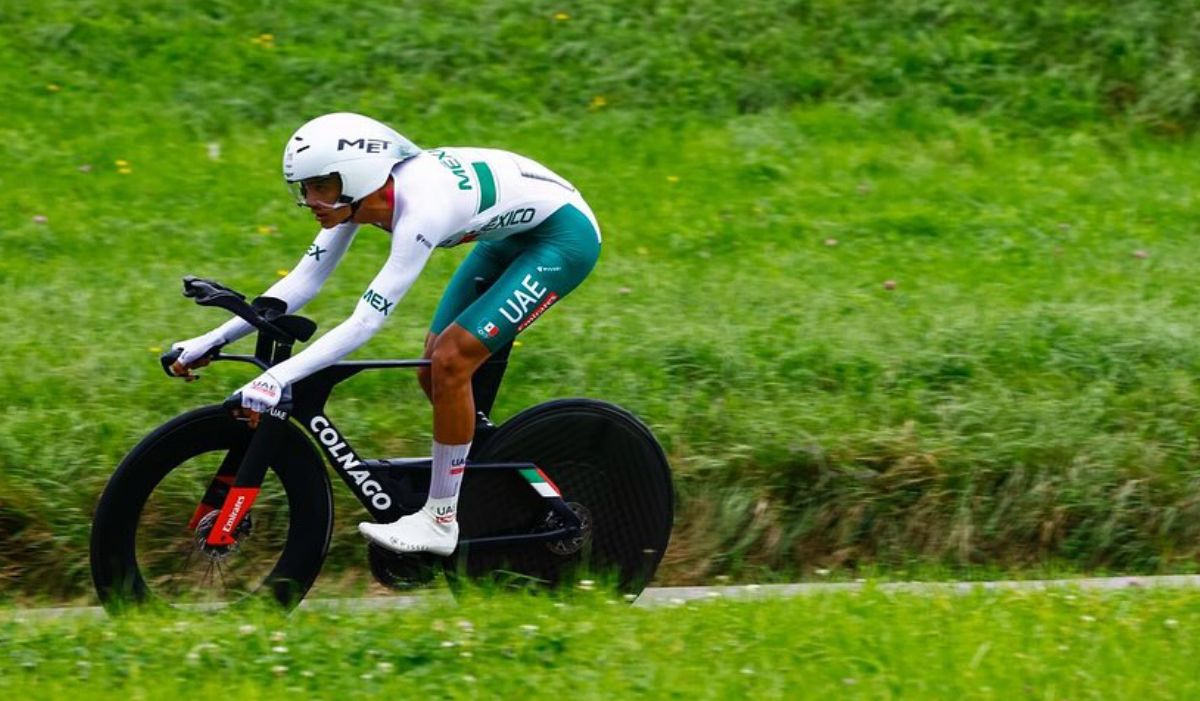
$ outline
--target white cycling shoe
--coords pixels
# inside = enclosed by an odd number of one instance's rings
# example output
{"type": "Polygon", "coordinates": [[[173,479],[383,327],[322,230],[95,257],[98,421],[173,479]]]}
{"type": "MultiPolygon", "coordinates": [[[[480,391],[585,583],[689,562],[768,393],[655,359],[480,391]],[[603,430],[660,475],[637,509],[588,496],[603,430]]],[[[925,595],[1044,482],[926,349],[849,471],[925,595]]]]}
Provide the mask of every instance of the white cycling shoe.
{"type": "Polygon", "coordinates": [[[395,522],[387,524],[359,522],[359,530],[368,540],[392,552],[401,553],[428,552],[441,556],[449,556],[457,546],[459,530],[455,512],[450,511],[448,516],[435,514],[433,509],[428,504],[420,510],[401,518],[395,522]]]}

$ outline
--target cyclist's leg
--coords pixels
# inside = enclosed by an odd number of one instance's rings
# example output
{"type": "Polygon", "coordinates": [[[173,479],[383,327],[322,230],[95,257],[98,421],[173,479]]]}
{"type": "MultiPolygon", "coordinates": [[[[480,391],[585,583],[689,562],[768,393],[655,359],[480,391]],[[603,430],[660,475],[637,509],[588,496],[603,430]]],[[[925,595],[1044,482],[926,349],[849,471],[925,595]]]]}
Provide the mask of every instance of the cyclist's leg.
{"type": "Polygon", "coordinates": [[[579,285],[594,266],[600,251],[599,235],[590,218],[579,209],[568,204],[536,228],[500,242],[523,249],[502,272],[491,287],[459,313],[449,325],[438,329],[438,318],[432,330],[437,334],[429,353],[431,361],[431,395],[434,408],[434,453],[428,502],[420,512],[386,525],[360,523],[360,531],[376,542],[397,551],[429,550],[442,555],[452,552],[457,541],[457,503],[460,485],[475,426],[475,412],[470,378],[491,353],[502,347],[543,314],[547,309],[579,285]]]}
{"type": "MultiPolygon", "coordinates": [[[[428,359],[432,358],[433,346],[439,334],[465,309],[479,296],[480,283],[489,284],[495,281],[521,252],[521,248],[503,239],[502,241],[477,243],[471,252],[462,262],[448,284],[433,318],[428,332],[422,358],[428,359]]],[[[418,369],[418,380],[427,397],[432,401],[432,387],[429,367],[418,369]]]]}
{"type": "Polygon", "coordinates": [[[580,284],[597,263],[600,250],[599,236],[590,219],[574,205],[565,205],[534,230],[506,239],[505,243],[518,239],[523,245],[523,251],[507,267],[491,287],[457,315],[453,322],[482,342],[492,353],[506,344],[580,284]]]}
{"type": "MultiPolygon", "coordinates": [[[[431,360],[438,337],[454,321],[468,331],[475,331],[491,354],[503,348],[550,306],[574,289],[593,268],[599,256],[600,234],[595,218],[587,204],[581,200],[577,203],[565,205],[532,230],[502,240],[480,242],[459,267],[444,293],[427,335],[423,357],[431,360]],[[542,277],[554,285],[550,290],[552,297],[534,313],[519,307],[529,293],[517,294],[517,287],[524,282],[524,273],[513,272],[517,259],[523,259],[529,272],[537,274],[531,284],[542,277]],[[503,319],[493,314],[496,318],[493,322],[482,317],[489,305],[500,314],[518,319],[509,325],[520,327],[504,329],[503,319]],[[481,303],[480,283],[489,288],[494,303],[481,303]],[[501,311],[499,306],[511,295],[516,305],[501,311]],[[496,282],[504,274],[516,281],[496,282]],[[532,318],[524,319],[517,317],[522,310],[532,318]],[[478,329],[471,326],[476,320],[482,324],[478,329]]],[[[423,368],[417,373],[421,386],[432,402],[431,370],[423,368]]]]}
{"type": "MultiPolygon", "coordinates": [[[[594,267],[600,252],[599,235],[590,218],[575,206],[567,205],[558,210],[539,226],[500,242],[518,244],[523,250],[488,289],[465,309],[438,336],[431,351],[432,387],[435,444],[468,446],[474,437],[475,409],[470,378],[490,354],[505,346],[557,302],[577,287],[594,267]]],[[[447,480],[435,470],[431,498],[444,492],[457,497],[459,479],[447,480]]]]}

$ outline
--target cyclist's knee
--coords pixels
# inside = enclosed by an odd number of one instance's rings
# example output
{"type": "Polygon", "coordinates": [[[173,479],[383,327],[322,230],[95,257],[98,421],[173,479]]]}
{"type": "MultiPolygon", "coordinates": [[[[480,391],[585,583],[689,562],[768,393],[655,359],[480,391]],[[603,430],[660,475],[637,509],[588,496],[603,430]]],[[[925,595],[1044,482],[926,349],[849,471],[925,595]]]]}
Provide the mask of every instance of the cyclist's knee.
{"type": "Polygon", "coordinates": [[[439,341],[432,350],[430,371],[434,383],[455,383],[469,380],[473,369],[471,360],[462,351],[456,343],[439,341]]]}

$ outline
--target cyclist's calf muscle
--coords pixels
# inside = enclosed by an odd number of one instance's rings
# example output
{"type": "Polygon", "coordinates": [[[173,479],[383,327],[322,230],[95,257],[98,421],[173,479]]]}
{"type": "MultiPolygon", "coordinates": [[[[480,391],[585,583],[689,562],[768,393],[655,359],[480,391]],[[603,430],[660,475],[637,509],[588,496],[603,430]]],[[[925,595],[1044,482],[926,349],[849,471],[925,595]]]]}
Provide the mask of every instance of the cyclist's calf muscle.
{"type": "Polygon", "coordinates": [[[474,437],[475,411],[471,380],[476,369],[486,361],[490,354],[486,346],[461,326],[455,323],[446,328],[435,341],[431,357],[431,379],[434,410],[434,437],[436,441],[447,444],[458,444],[469,443],[474,437]]]}

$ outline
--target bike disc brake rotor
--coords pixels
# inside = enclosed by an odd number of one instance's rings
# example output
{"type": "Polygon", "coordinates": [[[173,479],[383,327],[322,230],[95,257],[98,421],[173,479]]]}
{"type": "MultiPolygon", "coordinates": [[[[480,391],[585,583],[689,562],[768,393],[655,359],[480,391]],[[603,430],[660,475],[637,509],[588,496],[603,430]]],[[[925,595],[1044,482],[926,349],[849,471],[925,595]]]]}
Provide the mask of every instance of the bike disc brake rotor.
{"type": "Polygon", "coordinates": [[[211,545],[207,543],[207,539],[219,514],[219,510],[213,510],[204,516],[196,526],[194,538],[198,550],[212,560],[224,560],[239,549],[241,541],[250,535],[253,529],[251,513],[247,512],[245,516],[232,533],[235,542],[229,545],[211,545]]]}

